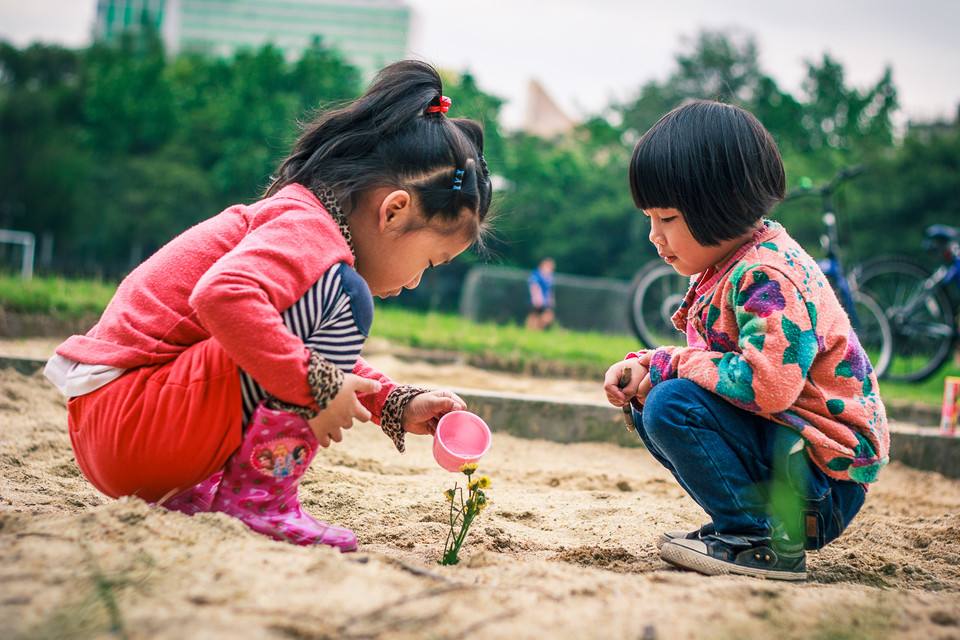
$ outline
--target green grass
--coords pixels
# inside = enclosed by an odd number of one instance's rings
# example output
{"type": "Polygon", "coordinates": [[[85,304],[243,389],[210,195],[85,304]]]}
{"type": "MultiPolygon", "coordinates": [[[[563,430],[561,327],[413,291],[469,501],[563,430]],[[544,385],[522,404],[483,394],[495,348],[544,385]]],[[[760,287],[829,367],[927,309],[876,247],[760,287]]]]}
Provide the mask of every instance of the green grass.
{"type": "Polygon", "coordinates": [[[942,399],[945,376],[951,376],[960,377],[960,367],[952,362],[943,367],[927,380],[917,383],[894,382],[887,380],[880,380],[881,394],[883,398],[895,398],[899,400],[906,400],[940,406],[942,399]]]}
{"type": "MultiPolygon", "coordinates": [[[[520,326],[475,323],[454,314],[423,313],[382,305],[377,311],[373,329],[373,336],[384,338],[395,344],[420,348],[452,350],[469,354],[498,357],[520,362],[555,362],[580,368],[600,371],[641,345],[632,337],[556,329],[544,332],[531,332],[520,326]]],[[[99,313],[109,301],[115,287],[114,283],[92,280],[71,280],[47,277],[24,281],[14,276],[0,276],[0,306],[7,310],[73,317],[99,313]]],[[[926,381],[918,384],[880,382],[883,397],[939,405],[942,396],[944,376],[960,376],[960,367],[951,363],[926,381]]]]}
{"type": "Polygon", "coordinates": [[[69,280],[58,277],[35,277],[30,280],[23,280],[18,276],[0,275],[0,306],[9,311],[29,313],[40,313],[72,318],[100,313],[106,306],[115,291],[116,284],[95,280],[69,280]]]}
{"type": "Polygon", "coordinates": [[[475,323],[454,314],[423,313],[392,307],[377,309],[372,335],[397,343],[414,347],[452,350],[472,354],[489,354],[523,361],[529,359],[560,362],[574,365],[605,368],[639,346],[633,337],[554,329],[542,332],[533,332],[517,325],[500,325],[488,323],[475,323]]]}

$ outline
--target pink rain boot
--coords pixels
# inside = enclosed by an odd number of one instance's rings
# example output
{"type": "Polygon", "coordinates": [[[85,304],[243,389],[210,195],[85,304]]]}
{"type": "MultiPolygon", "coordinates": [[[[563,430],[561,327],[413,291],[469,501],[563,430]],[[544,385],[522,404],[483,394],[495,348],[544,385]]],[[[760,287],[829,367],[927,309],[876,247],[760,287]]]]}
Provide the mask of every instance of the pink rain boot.
{"type": "Polygon", "coordinates": [[[159,504],[168,509],[181,512],[191,516],[197,513],[210,511],[216,493],[224,473],[223,471],[219,471],[207,479],[159,504]]]}
{"type": "Polygon", "coordinates": [[[299,481],[316,454],[317,440],[305,419],[294,414],[270,409],[261,404],[254,412],[239,450],[232,455],[226,464],[223,480],[213,502],[212,510],[225,513],[240,519],[252,529],[277,539],[300,545],[324,544],[338,548],[343,552],[356,551],[358,538],[348,529],[332,526],[316,520],[301,509],[297,493],[299,481]]]}

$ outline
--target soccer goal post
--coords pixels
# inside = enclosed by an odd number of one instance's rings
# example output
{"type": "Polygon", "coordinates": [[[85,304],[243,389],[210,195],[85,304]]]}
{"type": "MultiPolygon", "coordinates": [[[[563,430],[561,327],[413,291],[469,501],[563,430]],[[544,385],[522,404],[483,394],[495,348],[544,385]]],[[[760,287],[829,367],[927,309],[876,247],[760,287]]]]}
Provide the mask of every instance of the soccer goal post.
{"type": "Polygon", "coordinates": [[[25,279],[31,279],[33,275],[34,258],[35,250],[35,235],[28,232],[0,229],[0,244],[8,244],[23,246],[21,262],[21,276],[25,279]]]}

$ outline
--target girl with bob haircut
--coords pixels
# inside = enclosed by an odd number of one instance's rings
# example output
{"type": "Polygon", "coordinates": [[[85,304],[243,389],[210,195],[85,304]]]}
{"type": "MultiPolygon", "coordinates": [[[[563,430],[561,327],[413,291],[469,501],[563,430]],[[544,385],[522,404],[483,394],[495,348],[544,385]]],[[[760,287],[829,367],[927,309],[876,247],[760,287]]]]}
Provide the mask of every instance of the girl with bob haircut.
{"type": "Polygon", "coordinates": [[[672,322],[686,337],[686,346],[663,346],[633,353],[610,367],[603,382],[608,400],[616,406],[632,405],[633,424],[647,448],[712,519],[696,531],[664,533],[658,542],[662,559],[675,565],[708,574],[732,573],[786,580],[806,578],[805,549],[819,549],[839,536],[862,507],[866,489],[888,461],[889,437],[885,412],[872,366],[838,300],[819,267],[781,225],[765,218],[785,194],[785,172],[775,141],[755,117],[740,107],[709,101],[693,101],[669,112],[641,137],[634,150],[629,173],[634,203],[650,221],[649,238],[661,257],[679,273],[691,277],[691,285],[672,322]]]}

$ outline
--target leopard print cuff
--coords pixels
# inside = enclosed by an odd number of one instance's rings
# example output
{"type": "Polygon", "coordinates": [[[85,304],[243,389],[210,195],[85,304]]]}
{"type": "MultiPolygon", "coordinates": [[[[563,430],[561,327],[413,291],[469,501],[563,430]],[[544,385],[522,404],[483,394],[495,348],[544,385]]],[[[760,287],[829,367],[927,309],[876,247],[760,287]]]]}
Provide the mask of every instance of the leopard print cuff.
{"type": "Polygon", "coordinates": [[[344,373],[332,363],[311,350],[308,365],[307,381],[312,390],[315,401],[321,411],[325,409],[329,403],[340,391],[344,382],[344,373]]]}
{"type": "Polygon", "coordinates": [[[402,425],[403,412],[410,401],[415,397],[429,390],[407,385],[398,385],[388,395],[381,412],[381,428],[387,436],[391,438],[397,450],[402,454],[405,450],[405,432],[402,425]]]}
{"type": "MultiPolygon", "coordinates": [[[[344,373],[332,363],[311,350],[307,365],[307,382],[310,387],[317,405],[320,411],[324,410],[332,399],[338,394],[343,385],[344,373]]],[[[286,403],[275,398],[270,398],[266,403],[269,408],[294,413],[308,420],[316,416],[318,412],[306,407],[286,403]]]]}

